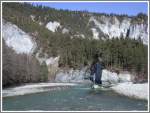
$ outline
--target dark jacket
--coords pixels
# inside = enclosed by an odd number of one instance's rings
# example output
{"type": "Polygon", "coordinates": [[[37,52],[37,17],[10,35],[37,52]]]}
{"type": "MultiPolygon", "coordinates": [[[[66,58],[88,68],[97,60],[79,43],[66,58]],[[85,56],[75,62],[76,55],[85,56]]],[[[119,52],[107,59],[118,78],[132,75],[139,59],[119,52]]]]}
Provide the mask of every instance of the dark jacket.
{"type": "MultiPolygon", "coordinates": [[[[98,84],[102,84],[101,78],[102,76],[102,71],[103,67],[101,62],[97,62],[91,66],[91,75],[94,75],[95,73],[95,83],[98,84]]],[[[92,76],[90,79],[91,80],[94,82],[94,80],[92,76]]]]}

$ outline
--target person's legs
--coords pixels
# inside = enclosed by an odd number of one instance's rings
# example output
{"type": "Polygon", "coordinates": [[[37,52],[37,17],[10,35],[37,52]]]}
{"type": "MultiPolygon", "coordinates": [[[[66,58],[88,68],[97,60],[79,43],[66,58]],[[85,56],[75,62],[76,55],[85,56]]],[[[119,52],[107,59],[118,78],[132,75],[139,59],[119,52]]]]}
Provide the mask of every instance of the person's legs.
{"type": "Polygon", "coordinates": [[[102,84],[102,79],[101,81],[102,73],[101,71],[100,76],[100,84],[102,84]]]}
{"type": "Polygon", "coordinates": [[[101,76],[101,74],[98,74],[96,77],[95,83],[99,85],[103,84],[102,83],[101,76]]]}
{"type": "Polygon", "coordinates": [[[95,82],[96,84],[101,85],[102,83],[103,82],[99,79],[96,79],[95,82]]]}
{"type": "Polygon", "coordinates": [[[94,81],[93,76],[90,76],[90,79],[93,83],[94,81]]]}

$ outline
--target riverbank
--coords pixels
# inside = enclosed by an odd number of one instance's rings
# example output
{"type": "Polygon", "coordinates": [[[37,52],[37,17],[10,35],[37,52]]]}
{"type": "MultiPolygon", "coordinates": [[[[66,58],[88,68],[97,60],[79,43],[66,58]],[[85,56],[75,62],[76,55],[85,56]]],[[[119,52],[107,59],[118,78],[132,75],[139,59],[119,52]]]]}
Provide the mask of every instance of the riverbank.
{"type": "MultiPolygon", "coordinates": [[[[71,70],[65,71],[63,70],[58,73],[55,78],[55,82],[57,83],[48,83],[50,82],[44,83],[32,83],[24,85],[11,88],[6,88],[2,91],[3,95],[3,97],[9,96],[22,95],[33,93],[43,92],[48,91],[54,90],[58,90],[69,87],[74,86],[80,84],[91,84],[90,80],[86,80],[84,79],[85,75],[90,76],[90,74],[88,73],[86,73],[86,69],[81,69],[83,70],[71,70]]],[[[113,86],[110,89],[114,90],[115,92],[129,97],[141,99],[148,100],[148,83],[136,83],[138,84],[133,83],[133,75],[129,74],[131,73],[126,72],[118,74],[114,72],[112,72],[108,70],[103,70],[102,75],[102,83],[109,86],[113,86]]]]}
{"type": "MultiPolygon", "coordinates": [[[[33,93],[46,92],[46,91],[59,90],[70,87],[77,85],[79,85],[79,83],[36,83],[32,84],[29,84],[25,85],[12,88],[9,88],[3,89],[2,94],[3,97],[13,96],[29,94],[33,93]]],[[[134,84],[131,82],[127,82],[123,83],[119,83],[115,85],[114,85],[109,89],[111,89],[117,93],[133,98],[139,99],[148,100],[148,83],[138,84],[134,84]]]]}
{"type": "Polygon", "coordinates": [[[45,111],[146,111],[148,107],[148,102],[144,100],[142,100],[131,98],[126,97],[128,96],[123,96],[118,94],[111,90],[94,90],[90,88],[90,84],[82,84],[75,86],[71,87],[61,90],[47,91],[39,93],[34,93],[21,96],[17,96],[7,97],[3,98],[2,105],[3,103],[3,111],[38,111],[36,110],[45,111]]]}
{"type": "Polygon", "coordinates": [[[28,84],[21,86],[19,86],[11,88],[6,88],[2,90],[2,96],[4,97],[13,96],[22,95],[34,93],[45,92],[45,91],[58,90],[69,87],[77,85],[73,83],[34,83],[32,84],[28,84]]]}
{"type": "Polygon", "coordinates": [[[119,84],[112,87],[113,90],[118,93],[122,95],[125,95],[126,96],[135,98],[140,99],[148,100],[148,83],[136,84],[131,83],[133,82],[127,82],[123,83],[119,83],[119,84]]]}
{"type": "MultiPolygon", "coordinates": [[[[115,92],[120,94],[123,95],[133,98],[148,100],[148,83],[134,83],[135,81],[135,75],[133,75],[130,73],[126,71],[127,72],[122,72],[118,74],[119,73],[109,71],[109,70],[104,69],[102,73],[102,83],[108,85],[108,86],[112,86],[111,89],[115,91],[115,92]]],[[[64,72],[62,71],[56,75],[56,79],[54,79],[58,82],[69,82],[84,83],[85,81],[84,77],[87,73],[87,76],[90,76],[90,74],[85,71],[87,69],[83,69],[81,70],[68,70],[68,72],[64,72]]]]}

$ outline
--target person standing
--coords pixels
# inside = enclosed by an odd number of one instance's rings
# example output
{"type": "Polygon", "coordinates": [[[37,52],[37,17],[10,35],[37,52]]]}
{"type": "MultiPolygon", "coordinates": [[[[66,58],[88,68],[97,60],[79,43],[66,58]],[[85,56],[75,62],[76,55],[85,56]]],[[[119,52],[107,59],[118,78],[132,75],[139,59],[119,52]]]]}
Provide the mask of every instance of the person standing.
{"type": "Polygon", "coordinates": [[[100,56],[97,54],[95,54],[94,57],[93,63],[92,63],[90,68],[91,74],[90,80],[96,84],[98,85],[102,85],[102,79],[101,81],[102,75],[102,69],[105,67],[103,67],[101,55],[100,56]]]}

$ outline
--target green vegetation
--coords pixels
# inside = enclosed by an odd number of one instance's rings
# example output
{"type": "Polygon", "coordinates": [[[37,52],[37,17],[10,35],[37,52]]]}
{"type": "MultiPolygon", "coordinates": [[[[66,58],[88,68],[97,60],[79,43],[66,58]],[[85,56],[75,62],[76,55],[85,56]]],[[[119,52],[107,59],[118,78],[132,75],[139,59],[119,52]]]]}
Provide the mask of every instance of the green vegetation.
{"type": "MultiPolygon", "coordinates": [[[[26,32],[33,36],[38,44],[38,47],[42,47],[45,53],[46,53],[50,56],[55,56],[60,55],[60,60],[59,64],[65,66],[70,66],[75,68],[79,67],[86,62],[92,62],[92,56],[96,53],[102,53],[102,57],[104,61],[105,66],[108,68],[112,67],[121,70],[126,70],[130,71],[135,72],[139,75],[143,75],[147,78],[148,54],[148,47],[141,42],[140,37],[139,40],[130,39],[129,37],[123,38],[121,37],[103,40],[97,40],[91,39],[92,35],[90,28],[87,27],[87,24],[90,17],[90,13],[83,11],[84,12],[76,11],[71,11],[57,10],[50,8],[39,6],[36,7],[29,4],[7,3],[3,3],[3,19],[11,22],[15,24],[26,32]],[[63,34],[58,31],[54,33],[45,28],[46,23],[50,21],[56,21],[60,22],[63,27],[68,29],[71,31],[67,34],[63,34]],[[77,32],[85,34],[85,39],[81,38],[69,38],[77,32]],[[35,22],[30,18],[31,14],[35,16],[35,22]],[[39,25],[39,22],[43,22],[43,25],[39,25]]],[[[139,13],[138,17],[133,18],[133,23],[137,21],[146,21],[145,15],[139,13]]],[[[120,20],[127,15],[120,16],[115,14],[120,20]]],[[[95,16],[100,16],[105,14],[100,14],[96,13],[95,16]]],[[[45,71],[40,73],[43,75],[48,71],[45,71]]],[[[44,75],[42,79],[46,79],[44,75]]],[[[112,16],[113,15],[107,15],[112,16]]]]}
{"type": "Polygon", "coordinates": [[[148,24],[148,21],[146,20],[148,20],[147,16],[144,15],[146,14],[140,13],[132,19],[131,23],[134,24],[148,24]]]}
{"type": "Polygon", "coordinates": [[[46,63],[45,62],[41,65],[40,66],[40,80],[38,81],[44,82],[42,81],[47,81],[48,79],[48,69],[46,63]]]}

